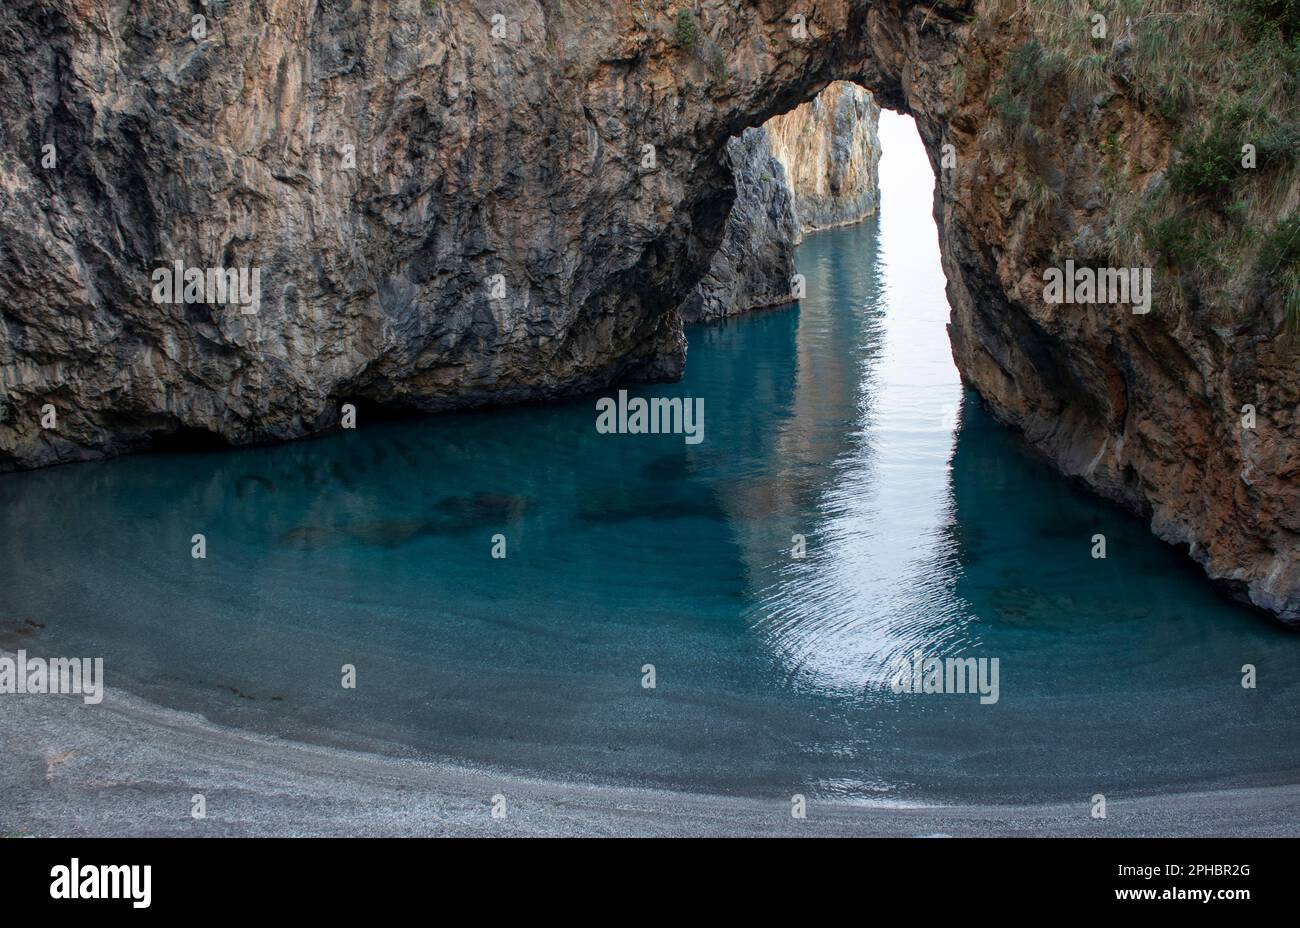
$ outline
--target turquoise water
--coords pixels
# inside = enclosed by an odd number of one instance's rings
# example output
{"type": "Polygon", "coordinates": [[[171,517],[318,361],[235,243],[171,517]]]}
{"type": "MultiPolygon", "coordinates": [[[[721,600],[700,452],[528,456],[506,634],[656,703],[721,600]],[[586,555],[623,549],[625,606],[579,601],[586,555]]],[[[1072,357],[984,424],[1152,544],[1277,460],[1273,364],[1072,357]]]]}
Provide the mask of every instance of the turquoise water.
{"type": "Polygon", "coordinates": [[[680,435],[600,435],[595,430],[595,399],[377,424],[316,440],[228,452],[150,455],[0,478],[0,646],[105,659],[107,682],[228,724],[314,741],[458,760],[527,774],[780,797],[803,794],[892,801],[1072,799],[1198,786],[1293,781],[1300,764],[1300,638],[1219,598],[1181,555],[1153,539],[1142,524],[1099,502],[1038,463],[959,386],[945,336],[946,305],[933,240],[890,228],[874,222],[810,236],[797,257],[809,291],[800,305],[691,331],[687,372],[681,384],[632,387],[632,395],[704,397],[705,441],[689,446],[680,435]],[[889,662],[915,652],[1000,659],[1000,700],[985,706],[973,695],[892,693],[889,662]],[[206,534],[207,559],[191,558],[191,535],[206,534]],[[1244,663],[1257,666],[1258,689],[1241,688],[1244,663]],[[342,664],[356,665],[357,689],[340,686],[342,664]],[[1096,532],[1107,535],[1108,558],[1090,556],[1096,532]],[[806,536],[806,558],[791,557],[792,535],[806,536]],[[507,557],[491,557],[494,534],[505,535],[507,557]],[[656,687],[643,688],[643,665],[654,665],[656,687]]]}

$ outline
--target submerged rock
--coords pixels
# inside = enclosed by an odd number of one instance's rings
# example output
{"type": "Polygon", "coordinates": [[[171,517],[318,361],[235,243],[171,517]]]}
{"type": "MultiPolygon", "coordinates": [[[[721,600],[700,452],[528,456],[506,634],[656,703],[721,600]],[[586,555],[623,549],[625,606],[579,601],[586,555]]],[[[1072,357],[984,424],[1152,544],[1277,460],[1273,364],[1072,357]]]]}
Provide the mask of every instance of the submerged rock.
{"type": "Polygon", "coordinates": [[[443,525],[464,525],[470,528],[476,528],[515,521],[535,507],[536,500],[523,494],[481,493],[445,497],[437,503],[436,508],[443,517],[443,525]]]}
{"type": "Polygon", "coordinates": [[[535,506],[537,500],[526,496],[510,494],[478,493],[446,497],[437,503],[432,514],[428,518],[367,520],[322,526],[300,526],[283,534],[279,540],[286,547],[308,549],[350,544],[367,547],[394,548],[426,536],[457,536],[488,530],[517,521],[535,506]]]}

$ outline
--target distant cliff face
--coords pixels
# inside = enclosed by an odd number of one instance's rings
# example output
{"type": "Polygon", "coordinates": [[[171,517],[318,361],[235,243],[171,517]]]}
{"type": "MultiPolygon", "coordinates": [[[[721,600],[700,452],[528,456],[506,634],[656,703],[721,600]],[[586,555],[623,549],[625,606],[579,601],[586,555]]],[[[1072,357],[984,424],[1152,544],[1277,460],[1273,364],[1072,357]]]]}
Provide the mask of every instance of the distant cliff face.
{"type": "Polygon", "coordinates": [[[794,249],[806,231],[860,221],[875,212],[878,196],[879,141],[876,135],[879,111],[869,92],[850,82],[833,82],[812,100],[728,142],[727,155],[735,182],[736,197],[708,272],[680,308],[684,322],[718,318],[793,301],[794,249]]]}
{"type": "Polygon", "coordinates": [[[875,213],[878,201],[878,166],[880,151],[877,128],[880,109],[868,91],[849,81],[834,82],[811,101],[772,119],[764,127],[770,136],[772,155],[783,165],[793,199],[797,222],[803,232],[857,222],[875,213]]]}
{"type": "MultiPolygon", "coordinates": [[[[1277,279],[1300,279],[1300,255],[1278,219],[1299,200],[1294,174],[1273,164],[1294,149],[1260,116],[1182,134],[1200,87],[1222,79],[1215,54],[1184,53],[1151,30],[1205,29],[1195,16],[1116,18],[1101,41],[1056,3],[828,0],[798,11],[782,0],[586,4],[565,0],[390,0],[380,3],[223,0],[7,0],[0,9],[0,467],[29,467],[139,449],[184,429],[236,442],[290,438],[333,426],[348,399],[428,410],[573,393],[629,378],[673,378],[683,369],[680,306],[710,267],[735,195],[726,142],[813,97],[835,79],[859,82],[885,105],[913,114],[937,176],[936,216],[951,305],[954,359],[991,409],[1063,470],[1142,515],[1240,596],[1300,623],[1300,380],[1295,347],[1279,336],[1288,305],[1277,279]],[[1156,264],[1156,306],[1144,315],[1124,305],[1046,302],[1043,271],[1067,261],[1107,265],[1134,241],[1147,250],[1122,263],[1156,264]],[[1260,154],[1259,182],[1198,230],[1168,205],[1211,202],[1249,139],[1260,154]],[[1249,241],[1267,261],[1214,262],[1249,241]],[[1258,233],[1231,225],[1245,210],[1258,233]]],[[[1295,69],[1273,63],[1232,70],[1234,83],[1262,81],[1246,104],[1294,92],[1295,69]]]]}

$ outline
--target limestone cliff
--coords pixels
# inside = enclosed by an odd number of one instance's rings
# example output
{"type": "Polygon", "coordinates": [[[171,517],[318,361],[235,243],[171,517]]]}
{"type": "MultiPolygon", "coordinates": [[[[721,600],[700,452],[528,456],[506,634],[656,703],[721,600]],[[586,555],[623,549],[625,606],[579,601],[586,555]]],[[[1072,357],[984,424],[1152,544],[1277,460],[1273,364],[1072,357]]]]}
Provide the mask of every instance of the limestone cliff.
{"type": "Polygon", "coordinates": [[[726,140],[810,99],[835,79],[860,82],[883,105],[913,114],[937,175],[936,216],[950,292],[954,358],[992,411],[1069,474],[1147,517],[1160,537],[1185,545],[1213,578],[1288,621],[1300,622],[1300,376],[1284,316],[1300,311],[1300,250],[1286,233],[1300,197],[1288,145],[1296,69],[1287,64],[1289,25],[1206,21],[1216,6],[1115,20],[1099,39],[1076,4],[889,0],[635,2],[343,0],[7,0],[0,11],[0,386],[0,463],[26,468],[148,447],[167,436],[205,434],[236,442],[291,438],[333,426],[346,399],[427,410],[572,393],[629,378],[673,378],[685,363],[679,306],[709,267],[734,197],[726,140]],[[1045,302],[1043,269],[1064,261],[1156,264],[1155,308],[1045,302]],[[178,261],[183,271],[258,270],[259,296],[251,308],[206,285],[170,298],[155,286],[178,261]],[[1267,77],[1242,103],[1264,109],[1210,120],[1205,87],[1232,92],[1267,77]],[[1233,70],[1233,87],[1216,84],[1215,63],[1243,42],[1256,67],[1233,70]],[[1260,168],[1243,176],[1230,158],[1249,142],[1260,168]],[[1209,33],[1217,54],[1192,49],[1209,33]],[[1182,50],[1163,78],[1152,69],[1182,50]],[[1158,30],[1188,30],[1172,45],[1158,30]]]}

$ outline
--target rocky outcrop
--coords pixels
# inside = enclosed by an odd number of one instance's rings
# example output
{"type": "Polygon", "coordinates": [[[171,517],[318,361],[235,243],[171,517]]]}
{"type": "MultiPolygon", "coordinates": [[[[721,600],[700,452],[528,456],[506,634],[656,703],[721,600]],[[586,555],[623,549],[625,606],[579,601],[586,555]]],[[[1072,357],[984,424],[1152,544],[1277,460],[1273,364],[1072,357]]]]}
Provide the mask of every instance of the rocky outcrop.
{"type": "MultiPolygon", "coordinates": [[[[0,10],[0,381],[5,395],[0,454],[5,467],[30,467],[148,447],[167,436],[215,435],[231,443],[290,438],[332,426],[347,399],[426,410],[567,394],[631,378],[673,378],[685,363],[679,306],[709,267],[734,198],[726,141],[846,79],[868,86],[884,105],[913,114],[937,175],[936,216],[950,293],[954,358],[993,412],[1068,473],[1146,517],[1160,536],[1186,546],[1212,577],[1286,620],[1300,622],[1300,382],[1294,345],[1280,337],[1284,301],[1265,286],[1232,301],[1162,300],[1145,316],[1114,305],[1045,304],[1043,269],[1066,259],[1106,263],[1117,226],[1112,208],[1157,183],[1174,156],[1169,118],[1129,81],[1135,43],[1119,29],[1082,61],[1091,77],[1086,88],[1025,74],[1032,5],[830,0],[804,9],[779,0],[620,4],[387,0],[378,3],[127,0],[8,0],[0,10]],[[185,268],[260,271],[256,313],[236,302],[156,301],[154,271],[185,268]],[[1242,406],[1256,410],[1255,428],[1242,429],[1242,406]],[[1007,127],[1028,109],[1035,122],[1007,127]]],[[[1296,190],[1284,186],[1269,202],[1294,209],[1296,190]]]]}
{"type": "Polygon", "coordinates": [[[875,213],[879,197],[878,170],[880,147],[876,132],[880,109],[868,90],[850,82],[837,80],[811,101],[768,121],[764,127],[770,137],[772,155],[782,164],[793,198],[796,219],[802,233],[859,222],[875,213]]]}
{"type": "Polygon", "coordinates": [[[742,135],[727,142],[727,154],[735,184],[735,197],[725,227],[723,237],[706,273],[679,309],[684,323],[714,320],[756,309],[792,302],[792,279],[795,272],[794,253],[802,233],[795,219],[793,199],[782,165],[772,154],[766,126],[746,129],[742,135]]]}
{"type": "Polygon", "coordinates": [[[833,82],[812,100],[728,141],[727,154],[735,184],[735,197],[721,241],[708,271],[679,310],[685,322],[711,320],[793,301],[794,250],[806,231],[860,221],[874,213],[878,199],[879,142],[875,133],[880,111],[868,91],[850,82],[833,82]]]}

